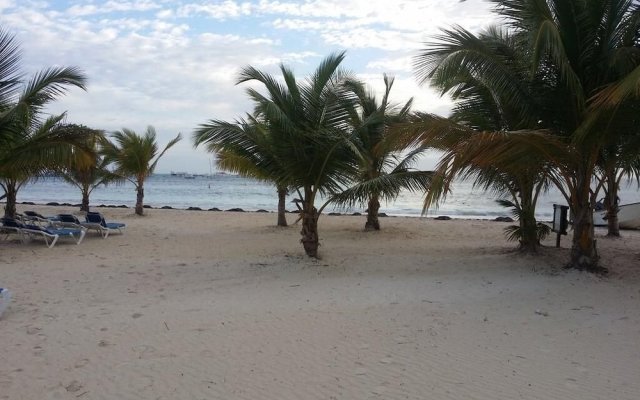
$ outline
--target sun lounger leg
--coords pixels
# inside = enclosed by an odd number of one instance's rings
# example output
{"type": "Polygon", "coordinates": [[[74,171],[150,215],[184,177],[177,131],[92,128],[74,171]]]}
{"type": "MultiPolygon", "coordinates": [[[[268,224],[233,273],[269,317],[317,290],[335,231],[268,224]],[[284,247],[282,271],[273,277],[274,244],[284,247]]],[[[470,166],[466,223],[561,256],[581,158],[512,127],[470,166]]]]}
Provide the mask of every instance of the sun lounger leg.
{"type": "Polygon", "coordinates": [[[59,238],[59,234],[58,236],[57,234],[53,236],[53,239],[51,243],[48,242],[48,239],[45,235],[45,241],[48,247],[48,248],[52,248],[56,243],[59,238]]]}
{"type": "Polygon", "coordinates": [[[82,242],[86,234],[86,229],[82,229],[80,235],[80,236],[76,243],[78,245],[82,242]]]}

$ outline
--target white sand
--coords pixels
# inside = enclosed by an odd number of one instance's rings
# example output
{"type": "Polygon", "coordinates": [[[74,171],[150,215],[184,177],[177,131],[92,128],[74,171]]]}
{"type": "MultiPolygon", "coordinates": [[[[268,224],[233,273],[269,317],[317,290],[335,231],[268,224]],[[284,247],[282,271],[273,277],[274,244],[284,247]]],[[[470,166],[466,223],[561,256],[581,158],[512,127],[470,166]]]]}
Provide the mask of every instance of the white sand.
{"type": "MultiPolygon", "coordinates": [[[[127,222],[127,232],[103,240],[91,232],[81,245],[60,241],[52,250],[39,243],[0,242],[0,285],[12,289],[13,301],[0,321],[0,399],[372,399],[640,399],[640,231],[624,232],[620,240],[599,238],[599,250],[611,272],[608,278],[558,268],[568,257],[569,238],[563,237],[563,249],[555,250],[551,237],[541,257],[516,255],[501,234],[505,223],[482,221],[441,221],[401,218],[382,218],[382,232],[362,233],[363,217],[322,217],[320,223],[322,261],[306,259],[299,241],[299,227],[275,228],[275,214],[147,210],[146,218],[131,216],[131,210],[102,209],[108,219],[127,222]]],[[[74,209],[37,207],[44,214],[74,209]]]]}

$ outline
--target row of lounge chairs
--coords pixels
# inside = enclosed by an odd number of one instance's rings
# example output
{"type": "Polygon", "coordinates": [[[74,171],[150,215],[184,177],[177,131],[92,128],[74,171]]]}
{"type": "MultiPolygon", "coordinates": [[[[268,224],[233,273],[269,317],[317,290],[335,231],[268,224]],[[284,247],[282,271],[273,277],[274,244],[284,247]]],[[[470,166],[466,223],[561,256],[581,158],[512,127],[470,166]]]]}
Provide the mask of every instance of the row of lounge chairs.
{"type": "Polygon", "coordinates": [[[88,230],[94,230],[104,238],[108,237],[110,233],[116,231],[121,233],[125,226],[123,223],[107,223],[102,215],[96,212],[88,212],[84,222],[79,221],[77,217],[71,214],[60,214],[56,216],[49,217],[45,217],[33,211],[26,211],[19,219],[1,218],[0,233],[5,235],[5,238],[11,234],[15,234],[19,235],[22,242],[26,242],[35,238],[43,238],[46,244],[50,249],[54,246],[60,238],[69,238],[75,241],[76,244],[80,244],[83,240],[88,230]]]}

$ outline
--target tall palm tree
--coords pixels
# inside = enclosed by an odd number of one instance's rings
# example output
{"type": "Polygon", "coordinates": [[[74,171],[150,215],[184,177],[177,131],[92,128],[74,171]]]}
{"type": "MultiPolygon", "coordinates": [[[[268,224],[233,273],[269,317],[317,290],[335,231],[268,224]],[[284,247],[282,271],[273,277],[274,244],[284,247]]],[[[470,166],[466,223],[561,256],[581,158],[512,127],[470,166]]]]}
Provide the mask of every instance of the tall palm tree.
{"type": "Polygon", "coordinates": [[[385,91],[379,103],[374,93],[359,81],[346,81],[345,86],[353,92],[357,99],[356,107],[351,110],[350,122],[351,128],[356,134],[358,169],[353,185],[333,197],[332,202],[349,206],[359,203],[367,204],[367,218],[364,231],[380,230],[379,216],[380,200],[394,201],[402,189],[425,191],[429,188],[431,172],[415,170],[411,168],[419,155],[423,152],[422,148],[409,150],[393,141],[389,133],[394,124],[406,121],[409,116],[412,100],[407,101],[404,105],[398,106],[390,103],[389,96],[395,80],[384,74],[385,91]]]}
{"type": "Polygon", "coordinates": [[[318,258],[318,219],[327,202],[317,208],[316,201],[321,196],[327,198],[343,189],[356,171],[357,165],[348,124],[349,110],[353,103],[342,83],[350,77],[338,69],[345,56],[343,52],[326,57],[311,75],[304,82],[298,82],[293,72],[284,65],[280,66],[283,81],[249,66],[242,70],[238,83],[258,82],[267,93],[263,94],[253,88],[247,89],[247,93],[254,103],[257,116],[263,121],[277,146],[277,159],[283,171],[282,181],[295,188],[302,203],[302,216],[301,241],[307,255],[318,258]]]}
{"type": "Polygon", "coordinates": [[[109,161],[104,156],[100,155],[100,147],[104,144],[106,139],[103,131],[92,129],[82,125],[68,124],[61,127],[66,131],[75,131],[86,136],[86,147],[93,150],[93,153],[88,159],[86,154],[74,152],[69,164],[63,168],[56,171],[64,180],[80,189],[82,197],[80,211],[89,212],[89,199],[92,192],[95,188],[113,182],[118,182],[124,180],[121,176],[112,172],[108,168],[109,161]]]}
{"type": "Polygon", "coordinates": [[[619,191],[621,183],[624,178],[635,179],[640,187],[640,104],[636,101],[626,101],[617,108],[626,110],[626,115],[613,121],[611,129],[621,133],[616,141],[602,147],[596,168],[596,175],[598,183],[598,188],[602,188],[604,192],[602,204],[605,208],[607,217],[608,237],[620,237],[620,231],[618,215],[619,203],[619,191]]]}
{"type": "MultiPolygon", "coordinates": [[[[640,5],[628,0],[547,0],[493,0],[500,15],[504,17],[517,42],[517,46],[530,56],[529,82],[542,81],[540,97],[547,106],[539,121],[538,129],[544,129],[556,137],[535,134],[539,143],[529,152],[536,152],[554,167],[550,177],[568,201],[573,217],[573,235],[571,255],[568,265],[577,269],[599,270],[592,218],[592,208],[597,196],[590,186],[602,147],[620,140],[620,133],[610,128],[625,114],[621,108],[615,108],[625,99],[635,95],[640,79],[638,37],[640,5]],[[565,144],[563,149],[557,147],[558,142],[565,144]],[[549,146],[538,144],[548,141],[549,146]]],[[[507,85],[508,70],[494,68],[492,63],[479,63],[474,54],[459,54],[451,59],[450,67],[481,69],[486,71],[487,85],[511,95],[518,89],[507,85]]],[[[520,109],[522,118],[528,118],[527,102],[514,97],[509,103],[520,109]]]]}
{"type": "Polygon", "coordinates": [[[232,122],[213,120],[201,125],[194,133],[193,138],[196,147],[202,144],[206,145],[207,150],[216,154],[219,167],[227,171],[238,173],[243,176],[274,183],[277,189],[278,201],[278,209],[277,226],[287,226],[285,204],[288,191],[288,184],[284,179],[287,173],[283,168],[283,163],[278,160],[279,155],[276,147],[275,136],[270,133],[266,124],[260,121],[254,116],[248,115],[247,118],[232,122]]]}
{"type": "Polygon", "coordinates": [[[159,148],[156,139],[156,132],[154,127],[148,126],[144,134],[139,135],[131,129],[124,128],[120,131],[114,132],[111,136],[113,142],[105,145],[103,152],[107,161],[114,163],[115,168],[114,172],[124,177],[134,184],[137,193],[135,211],[136,215],[143,215],[144,207],[144,183],[147,177],[153,174],[159,160],[169,149],[181,140],[181,134],[179,134],[167,144],[161,152],[158,152],[159,148]]]}
{"type": "Polygon", "coordinates": [[[85,88],[86,76],[75,67],[53,67],[42,70],[26,81],[20,70],[20,55],[19,46],[12,35],[0,29],[0,178],[7,202],[4,215],[12,218],[15,214],[15,205],[17,192],[23,183],[45,171],[66,164],[72,151],[87,151],[82,145],[82,135],[62,131],[59,127],[64,115],[43,118],[43,108],[49,103],[65,93],[71,87],[85,88]]]}
{"type": "Polygon", "coordinates": [[[640,48],[638,44],[638,33],[640,29],[640,4],[631,0],[550,0],[543,2],[532,0],[495,0],[499,13],[507,18],[509,26],[523,34],[523,43],[532,54],[532,74],[542,74],[555,93],[555,102],[558,106],[553,121],[542,121],[557,134],[569,137],[570,150],[576,157],[572,162],[558,162],[556,184],[564,189],[573,217],[573,238],[569,266],[580,269],[599,270],[593,224],[593,208],[597,194],[590,188],[601,150],[611,144],[618,143],[623,133],[611,128],[626,115],[624,107],[619,107],[624,98],[637,97],[637,88],[640,83],[640,48]]]}

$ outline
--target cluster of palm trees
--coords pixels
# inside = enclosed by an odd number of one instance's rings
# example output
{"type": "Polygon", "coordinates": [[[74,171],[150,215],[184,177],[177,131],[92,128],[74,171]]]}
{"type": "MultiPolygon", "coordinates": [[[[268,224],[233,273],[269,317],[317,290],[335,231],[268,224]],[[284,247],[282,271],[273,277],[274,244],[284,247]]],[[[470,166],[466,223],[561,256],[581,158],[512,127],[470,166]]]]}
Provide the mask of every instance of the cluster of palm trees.
{"type": "Polygon", "coordinates": [[[604,189],[609,217],[609,235],[619,235],[617,223],[617,191],[623,176],[640,177],[640,135],[638,89],[640,85],[640,4],[630,0],[493,0],[496,10],[505,22],[504,26],[490,28],[477,35],[459,27],[444,31],[415,58],[415,68],[421,80],[453,96],[458,102],[450,119],[429,115],[417,115],[404,140],[441,149],[445,154],[435,174],[434,183],[426,199],[426,206],[438,202],[446,193],[453,177],[472,177],[477,184],[510,195],[509,204],[515,207],[521,220],[517,228],[523,246],[534,251],[545,231],[534,219],[537,196],[552,184],[559,189],[569,205],[573,221],[573,239],[569,266],[580,269],[599,270],[592,211],[600,189],[604,189]]]}
{"type": "Polygon", "coordinates": [[[143,214],[143,186],[145,178],[152,174],[159,158],[180,139],[180,134],[159,153],[155,131],[150,126],[143,136],[127,129],[111,134],[113,141],[108,140],[104,132],[79,125],[66,123],[64,114],[45,117],[44,107],[74,86],[85,90],[86,76],[76,67],[46,68],[27,80],[21,71],[19,46],[10,33],[0,30],[0,186],[4,191],[2,197],[6,198],[5,217],[13,218],[16,214],[16,201],[18,190],[28,181],[53,172],[80,188],[82,195],[82,210],[89,211],[89,193],[99,185],[128,179],[134,182],[137,192],[136,214],[143,214]]]}
{"type": "MultiPolygon", "coordinates": [[[[508,237],[519,241],[521,249],[535,252],[550,228],[535,219],[537,198],[553,185],[562,193],[570,207],[573,223],[573,237],[569,267],[599,271],[592,210],[600,192],[604,192],[609,216],[609,235],[619,235],[617,224],[618,190],[622,177],[640,178],[640,4],[632,0],[491,0],[505,24],[474,34],[461,27],[449,28],[433,39],[415,59],[415,70],[421,82],[452,96],[457,102],[449,118],[411,111],[411,100],[401,105],[388,101],[394,79],[384,76],[385,92],[378,99],[366,85],[340,68],[345,53],[330,54],[305,80],[298,80],[291,69],[281,64],[279,77],[248,66],[241,71],[237,83],[255,83],[260,89],[245,89],[255,109],[237,121],[209,120],[194,131],[193,142],[216,154],[220,168],[274,183],[278,194],[278,225],[287,225],[284,213],[286,195],[293,192],[300,208],[301,241],[308,256],[318,257],[318,218],[329,203],[345,206],[361,204],[367,207],[365,230],[379,230],[379,202],[394,200],[403,189],[425,193],[425,209],[445,200],[455,179],[465,178],[502,195],[501,204],[513,208],[520,224],[508,228],[508,237]],[[437,149],[444,153],[435,171],[419,171],[412,167],[425,149],[437,149]]],[[[55,171],[79,187],[83,194],[83,208],[88,209],[88,196],[96,185],[129,178],[137,190],[136,214],[143,214],[144,181],[153,171],[159,158],[182,138],[178,135],[160,153],[152,126],[141,136],[128,129],[113,133],[109,141],[101,131],[64,123],[64,115],[42,118],[42,108],[73,86],[84,88],[86,78],[77,68],[50,68],[25,81],[19,69],[19,51],[11,35],[0,31],[0,183],[7,198],[6,215],[15,214],[15,196],[22,183],[47,171],[55,171]]]]}
{"type": "MultiPolygon", "coordinates": [[[[287,191],[295,190],[301,203],[302,242],[308,255],[317,256],[318,243],[317,222],[322,209],[330,202],[346,205],[361,203],[368,205],[367,229],[380,229],[376,215],[380,200],[393,200],[403,188],[426,192],[425,209],[444,201],[454,179],[466,178],[505,197],[499,202],[513,209],[520,223],[507,229],[508,237],[519,241],[522,249],[535,252],[550,228],[534,218],[538,196],[554,185],[567,198],[573,221],[573,238],[569,267],[599,271],[592,211],[599,192],[604,191],[609,214],[609,235],[617,235],[617,191],[623,176],[640,177],[640,130],[638,93],[640,85],[640,5],[630,0],[492,0],[505,25],[474,34],[459,26],[442,31],[415,59],[415,68],[420,81],[451,95],[457,102],[450,118],[410,111],[411,101],[403,106],[391,106],[387,99],[394,80],[385,77],[386,90],[380,104],[363,84],[338,68],[345,54],[330,55],[302,84],[284,64],[279,78],[250,67],[243,69],[237,83],[252,81],[259,83],[265,92],[250,88],[246,92],[254,104],[254,112],[235,122],[211,120],[195,131],[194,142],[218,154],[222,168],[276,183],[282,202],[287,191]],[[410,170],[410,166],[426,148],[439,149],[444,155],[434,172],[410,170]],[[315,206],[319,196],[326,202],[315,206]]],[[[282,215],[279,224],[287,224],[282,215]]]]}
{"type": "Polygon", "coordinates": [[[286,225],[284,214],[284,199],[287,191],[295,192],[300,209],[301,227],[301,241],[307,256],[318,257],[318,220],[324,208],[330,203],[346,205],[358,203],[368,204],[366,230],[380,230],[378,215],[381,200],[394,200],[402,189],[426,191],[432,173],[412,169],[418,151],[403,152],[406,148],[392,140],[391,129],[394,123],[408,120],[411,102],[398,106],[391,104],[388,97],[394,80],[384,76],[386,91],[380,100],[361,82],[339,68],[345,53],[337,53],[325,58],[314,72],[302,82],[297,80],[292,70],[284,65],[280,65],[280,79],[251,67],[243,68],[237,83],[256,81],[266,90],[264,94],[253,88],[248,88],[247,93],[255,105],[253,113],[232,122],[213,120],[201,125],[193,135],[195,146],[203,145],[218,156],[218,166],[230,171],[275,183],[279,194],[279,225],[286,225]]]}

